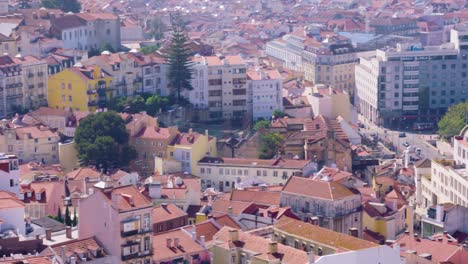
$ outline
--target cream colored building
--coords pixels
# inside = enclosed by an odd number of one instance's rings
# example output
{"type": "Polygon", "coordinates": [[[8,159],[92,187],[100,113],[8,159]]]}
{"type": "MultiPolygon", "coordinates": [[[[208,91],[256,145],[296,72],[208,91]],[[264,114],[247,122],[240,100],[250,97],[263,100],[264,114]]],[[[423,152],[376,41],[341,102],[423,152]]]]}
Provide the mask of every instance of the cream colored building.
{"type": "Polygon", "coordinates": [[[194,85],[194,89],[190,91],[184,91],[183,96],[188,99],[191,103],[199,108],[203,109],[207,106],[208,113],[205,119],[210,120],[243,119],[248,115],[248,98],[247,85],[246,64],[240,56],[196,56],[194,59],[196,71],[199,77],[195,77],[201,83],[198,85],[194,85]],[[208,79],[207,87],[205,86],[206,82],[204,78],[208,79]]]}
{"type": "Polygon", "coordinates": [[[76,142],[72,141],[70,142],[58,143],[58,151],[59,161],[61,166],[64,173],[72,172],[75,168],[79,167],[79,161],[77,156],[77,152],[75,147],[75,143],[76,142]]]}
{"type": "Polygon", "coordinates": [[[15,154],[21,162],[26,162],[33,161],[47,163],[58,163],[58,142],[60,141],[60,137],[57,132],[47,127],[41,125],[35,126],[25,126],[17,125],[21,122],[17,116],[11,123],[7,122],[3,122],[0,126],[0,152],[6,153],[15,154]]]}
{"type": "Polygon", "coordinates": [[[322,115],[330,119],[335,119],[340,115],[345,121],[349,122],[351,119],[351,106],[349,94],[347,92],[340,89],[322,84],[318,84],[313,87],[306,87],[302,96],[306,96],[308,100],[311,105],[314,117],[322,115]]]}
{"type": "Polygon", "coordinates": [[[229,191],[235,188],[247,187],[260,184],[275,185],[284,184],[292,176],[309,176],[315,171],[316,166],[311,160],[303,160],[283,159],[281,158],[269,160],[253,159],[229,158],[205,157],[198,162],[198,167],[194,175],[199,176],[201,180],[202,189],[213,187],[217,190],[221,191],[229,191]]]}
{"type": "MultiPolygon", "coordinates": [[[[18,53],[18,46],[16,41],[14,38],[2,35],[0,35],[0,54],[8,54],[14,56],[18,53]]],[[[0,5],[1,7],[1,3],[0,1],[0,5]]]]}

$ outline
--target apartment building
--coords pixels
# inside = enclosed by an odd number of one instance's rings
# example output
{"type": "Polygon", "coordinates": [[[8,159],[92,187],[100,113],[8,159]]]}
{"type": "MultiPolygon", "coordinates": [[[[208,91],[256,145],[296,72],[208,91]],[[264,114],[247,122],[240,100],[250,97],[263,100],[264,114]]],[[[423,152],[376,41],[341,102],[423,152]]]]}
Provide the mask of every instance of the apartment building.
{"type": "Polygon", "coordinates": [[[198,168],[195,175],[200,177],[201,181],[202,189],[212,187],[220,191],[230,191],[236,188],[247,187],[260,184],[275,185],[284,184],[292,176],[310,176],[316,169],[315,163],[309,160],[304,160],[284,159],[280,158],[269,160],[252,159],[230,158],[204,157],[198,163],[198,168]]]}
{"type": "Polygon", "coordinates": [[[316,25],[310,25],[298,29],[292,33],[284,36],[279,40],[274,40],[267,43],[266,48],[266,54],[283,62],[283,67],[296,71],[303,72],[305,80],[318,84],[327,84],[346,91],[353,95],[355,86],[354,73],[354,68],[358,61],[358,51],[351,45],[349,40],[329,32],[323,33],[323,29],[316,25]]]}
{"type": "Polygon", "coordinates": [[[361,236],[362,226],[362,216],[361,195],[349,189],[345,186],[337,182],[333,181],[327,176],[317,179],[307,178],[292,176],[286,183],[281,192],[281,207],[290,206],[296,215],[305,221],[310,221],[319,226],[341,233],[348,233],[349,229],[354,229],[357,236],[361,236]]]}
{"type": "Polygon", "coordinates": [[[335,119],[339,116],[349,123],[351,120],[351,110],[350,95],[345,91],[334,87],[321,84],[318,84],[312,87],[306,87],[304,90],[303,96],[307,97],[312,109],[312,112],[315,117],[322,115],[329,119],[335,119]]]}
{"type": "Polygon", "coordinates": [[[208,121],[221,120],[241,119],[247,117],[248,111],[248,100],[247,85],[246,64],[240,56],[194,56],[194,69],[197,75],[191,82],[195,84],[193,90],[189,91],[185,91],[181,94],[186,98],[198,109],[206,109],[206,116],[200,117],[208,121]],[[207,87],[206,82],[204,78],[208,78],[207,87]]]}
{"type": "Polygon", "coordinates": [[[276,110],[283,111],[283,80],[281,74],[276,70],[269,70],[254,68],[247,71],[248,102],[247,103],[249,107],[249,113],[251,113],[253,122],[259,119],[263,119],[267,120],[271,119],[274,111],[276,110]]]}
{"type": "Polygon", "coordinates": [[[216,141],[216,137],[209,136],[207,129],[204,134],[202,134],[195,132],[191,129],[186,133],[182,133],[177,135],[174,139],[167,147],[167,159],[179,161],[181,164],[182,171],[187,172],[196,176],[198,161],[207,155],[215,157],[217,154],[216,141]]]}
{"type": "Polygon", "coordinates": [[[140,193],[136,187],[132,185],[122,186],[114,188],[110,186],[103,185],[99,187],[94,187],[94,192],[85,198],[80,200],[79,211],[80,219],[78,224],[79,228],[78,234],[80,239],[95,236],[107,250],[110,255],[120,258],[118,263],[135,263],[150,264],[152,259],[153,252],[152,247],[153,242],[152,227],[152,204],[140,193]]]}
{"type": "Polygon", "coordinates": [[[274,240],[281,244],[301,250],[309,252],[309,256],[316,261],[311,263],[320,264],[324,263],[337,264],[345,263],[352,264],[372,264],[376,263],[387,264],[402,264],[406,263],[400,259],[399,247],[392,248],[386,245],[379,245],[372,242],[357,238],[356,233],[354,229],[349,230],[349,235],[335,232],[318,226],[313,224],[307,223],[287,217],[282,217],[273,227],[273,235],[274,240]]]}
{"type": "Polygon", "coordinates": [[[355,104],[362,115],[374,124],[399,127],[400,123],[420,120],[434,122],[452,105],[465,101],[468,97],[466,87],[468,83],[468,28],[452,29],[450,42],[439,46],[429,46],[423,47],[419,44],[398,44],[396,48],[378,49],[375,53],[360,57],[360,62],[355,71],[356,77],[356,89],[355,104]]]}
{"type": "Polygon", "coordinates": [[[79,63],[72,67],[64,70],[54,75],[49,77],[48,98],[49,107],[59,109],[77,111],[86,111],[95,112],[96,109],[106,107],[107,102],[111,97],[114,91],[113,78],[110,74],[97,65],[89,66],[84,66],[79,63]]]}
{"type": "Polygon", "coordinates": [[[33,161],[45,163],[58,163],[58,143],[60,140],[59,134],[54,130],[48,127],[41,125],[34,126],[21,125],[21,119],[17,115],[11,122],[3,121],[0,125],[0,152],[13,154],[17,156],[20,162],[28,162],[33,161]]]}
{"type": "Polygon", "coordinates": [[[105,46],[109,45],[116,51],[120,49],[121,42],[120,31],[120,20],[118,16],[110,13],[78,13],[76,14],[67,14],[51,19],[51,27],[50,32],[58,39],[63,40],[63,47],[67,49],[74,49],[92,51],[98,51],[105,46]]]}
{"type": "Polygon", "coordinates": [[[19,194],[19,183],[20,179],[19,170],[19,162],[18,158],[14,155],[8,155],[0,152],[0,190],[15,194],[17,198],[19,194]]]}
{"type": "Polygon", "coordinates": [[[134,81],[134,83],[138,85],[139,89],[135,91],[138,93],[147,93],[160,95],[165,96],[171,95],[168,87],[168,79],[167,77],[168,73],[169,65],[165,63],[166,59],[161,55],[154,53],[146,55],[141,54],[138,50],[131,50],[128,54],[135,62],[135,66],[139,68],[139,73],[134,81]]]}
{"type": "Polygon", "coordinates": [[[429,207],[427,211],[427,215],[421,216],[421,237],[427,237],[432,236],[436,234],[445,233],[453,234],[458,231],[464,233],[468,232],[468,227],[466,224],[468,221],[468,208],[460,205],[456,205],[449,203],[439,204],[429,207]]]}
{"type": "Polygon", "coordinates": [[[176,127],[172,127],[166,128],[160,127],[158,122],[155,118],[143,113],[135,114],[130,116],[127,121],[126,128],[130,135],[129,144],[134,147],[137,152],[137,158],[131,162],[130,167],[132,171],[137,171],[141,176],[146,177],[154,174],[155,168],[155,157],[166,159],[168,154],[166,150],[167,148],[180,133],[176,127]]]}
{"type": "Polygon", "coordinates": [[[19,109],[27,109],[35,107],[43,106],[47,104],[47,63],[31,56],[27,56],[23,57],[20,55],[13,57],[6,55],[0,57],[0,116],[11,114],[19,109]]]}
{"type": "Polygon", "coordinates": [[[113,96],[119,97],[120,96],[133,97],[137,92],[141,92],[142,86],[142,80],[141,70],[132,55],[124,53],[110,53],[109,51],[105,51],[101,53],[101,55],[92,57],[86,60],[82,60],[81,64],[85,66],[92,66],[96,65],[111,75],[114,80],[114,87],[113,96]]]}

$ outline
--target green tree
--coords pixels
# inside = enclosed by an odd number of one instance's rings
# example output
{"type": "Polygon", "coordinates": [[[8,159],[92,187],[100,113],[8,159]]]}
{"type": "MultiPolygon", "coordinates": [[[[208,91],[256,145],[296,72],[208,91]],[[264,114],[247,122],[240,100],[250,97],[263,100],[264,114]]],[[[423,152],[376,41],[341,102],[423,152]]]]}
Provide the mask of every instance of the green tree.
{"type": "Polygon", "coordinates": [[[76,149],[78,153],[78,157],[84,165],[93,164],[100,167],[106,172],[110,165],[122,167],[128,165],[129,161],[136,157],[136,153],[134,149],[128,145],[128,140],[129,136],[126,130],[124,120],[116,113],[111,111],[109,112],[103,112],[92,114],[81,120],[75,134],[76,149]]]}
{"type": "Polygon", "coordinates": [[[270,159],[274,157],[277,154],[284,142],[284,137],[277,132],[272,132],[274,133],[266,133],[261,135],[261,140],[260,153],[259,158],[262,159],[270,159]]]}
{"type": "Polygon", "coordinates": [[[282,118],[286,116],[287,115],[283,112],[277,109],[271,114],[276,118],[282,118]]]}
{"type": "Polygon", "coordinates": [[[439,130],[439,134],[444,137],[451,137],[459,134],[462,129],[468,124],[468,102],[463,102],[465,103],[460,103],[449,108],[448,110],[438,124],[439,130]]]}
{"type": "Polygon", "coordinates": [[[18,8],[21,9],[26,9],[31,8],[31,4],[32,0],[19,0],[18,3],[18,8]]]}
{"type": "Polygon", "coordinates": [[[58,207],[58,210],[57,215],[55,219],[56,220],[63,223],[63,220],[60,207],[58,207]]]}
{"type": "Polygon", "coordinates": [[[102,53],[104,51],[108,51],[112,53],[116,52],[112,46],[111,47],[110,43],[106,43],[105,45],[101,47],[100,53],[102,53]]]}
{"type": "Polygon", "coordinates": [[[133,98],[131,102],[129,111],[131,111],[131,113],[138,113],[142,111],[145,111],[146,105],[145,99],[143,96],[139,95],[138,95],[134,98],[133,98]]]}
{"type": "Polygon", "coordinates": [[[78,223],[78,221],[76,207],[74,207],[74,212],[73,219],[72,223],[74,227],[76,227],[78,223]]]}
{"type": "Polygon", "coordinates": [[[258,120],[254,125],[253,129],[256,131],[260,131],[258,130],[269,128],[271,124],[270,121],[266,120],[265,120],[261,119],[263,120],[258,120]]]}
{"type": "Polygon", "coordinates": [[[156,45],[152,46],[146,46],[141,48],[140,51],[141,53],[146,55],[149,54],[156,52],[160,47],[159,45],[156,45]]]}
{"type": "Polygon", "coordinates": [[[71,226],[72,224],[72,220],[70,214],[69,208],[70,207],[66,206],[65,215],[65,225],[67,226],[71,226]]]}
{"type": "Polygon", "coordinates": [[[154,116],[161,110],[163,110],[167,108],[170,104],[170,102],[168,98],[159,96],[157,95],[153,95],[147,99],[145,104],[146,106],[146,111],[149,115],[154,116]]]}
{"type": "Polygon", "coordinates": [[[154,17],[149,23],[149,29],[150,27],[149,36],[150,38],[154,38],[155,40],[159,40],[164,36],[163,31],[164,33],[165,25],[163,21],[162,21],[160,17],[154,17]]]}
{"type": "Polygon", "coordinates": [[[181,101],[181,93],[183,89],[192,90],[193,88],[191,81],[192,77],[193,70],[191,66],[193,64],[191,60],[192,56],[192,52],[189,47],[189,41],[185,33],[183,24],[180,20],[179,22],[174,23],[173,33],[167,57],[167,61],[169,65],[168,77],[169,87],[174,90],[171,92],[176,95],[177,101],[181,101]]]}
{"type": "Polygon", "coordinates": [[[79,13],[81,10],[81,5],[79,1],[80,0],[41,0],[41,6],[46,7],[44,8],[60,9],[64,12],[68,12],[79,13]]]}

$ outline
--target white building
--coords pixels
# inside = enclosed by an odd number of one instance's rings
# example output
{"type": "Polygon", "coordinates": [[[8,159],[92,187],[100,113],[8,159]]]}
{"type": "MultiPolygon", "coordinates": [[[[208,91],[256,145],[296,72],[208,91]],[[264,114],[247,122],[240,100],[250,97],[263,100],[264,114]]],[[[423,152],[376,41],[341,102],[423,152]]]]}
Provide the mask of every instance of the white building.
{"type": "Polygon", "coordinates": [[[316,169],[316,165],[310,160],[275,159],[269,160],[233,158],[204,157],[199,161],[195,175],[201,178],[201,184],[203,189],[213,187],[220,191],[229,191],[235,188],[247,187],[260,184],[276,185],[286,183],[291,176],[310,176],[316,169]]]}
{"type": "Polygon", "coordinates": [[[398,126],[402,120],[412,120],[433,121],[445,112],[448,107],[468,99],[468,92],[466,88],[468,84],[468,29],[451,30],[451,41],[440,46],[431,46],[423,47],[419,44],[398,44],[396,48],[378,49],[372,54],[368,53],[360,58],[360,64],[356,66],[356,89],[355,104],[362,115],[373,123],[392,126],[398,126]]]}
{"type": "Polygon", "coordinates": [[[267,120],[271,119],[274,111],[276,110],[283,111],[282,86],[283,81],[280,73],[276,70],[251,69],[247,71],[248,101],[248,105],[252,108],[249,110],[252,114],[253,122],[261,118],[267,120]]]}
{"type": "Polygon", "coordinates": [[[17,197],[19,194],[19,182],[20,178],[18,158],[14,155],[6,155],[0,152],[0,191],[6,191],[15,194],[17,197]]]}

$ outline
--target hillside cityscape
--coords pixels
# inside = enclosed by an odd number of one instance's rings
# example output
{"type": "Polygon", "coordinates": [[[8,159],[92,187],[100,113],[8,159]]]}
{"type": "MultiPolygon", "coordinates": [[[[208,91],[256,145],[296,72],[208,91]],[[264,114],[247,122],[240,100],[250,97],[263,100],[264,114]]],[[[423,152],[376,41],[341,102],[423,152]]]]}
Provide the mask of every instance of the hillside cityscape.
{"type": "Polygon", "coordinates": [[[0,0],[0,264],[415,264],[468,264],[468,0],[0,0]]]}

